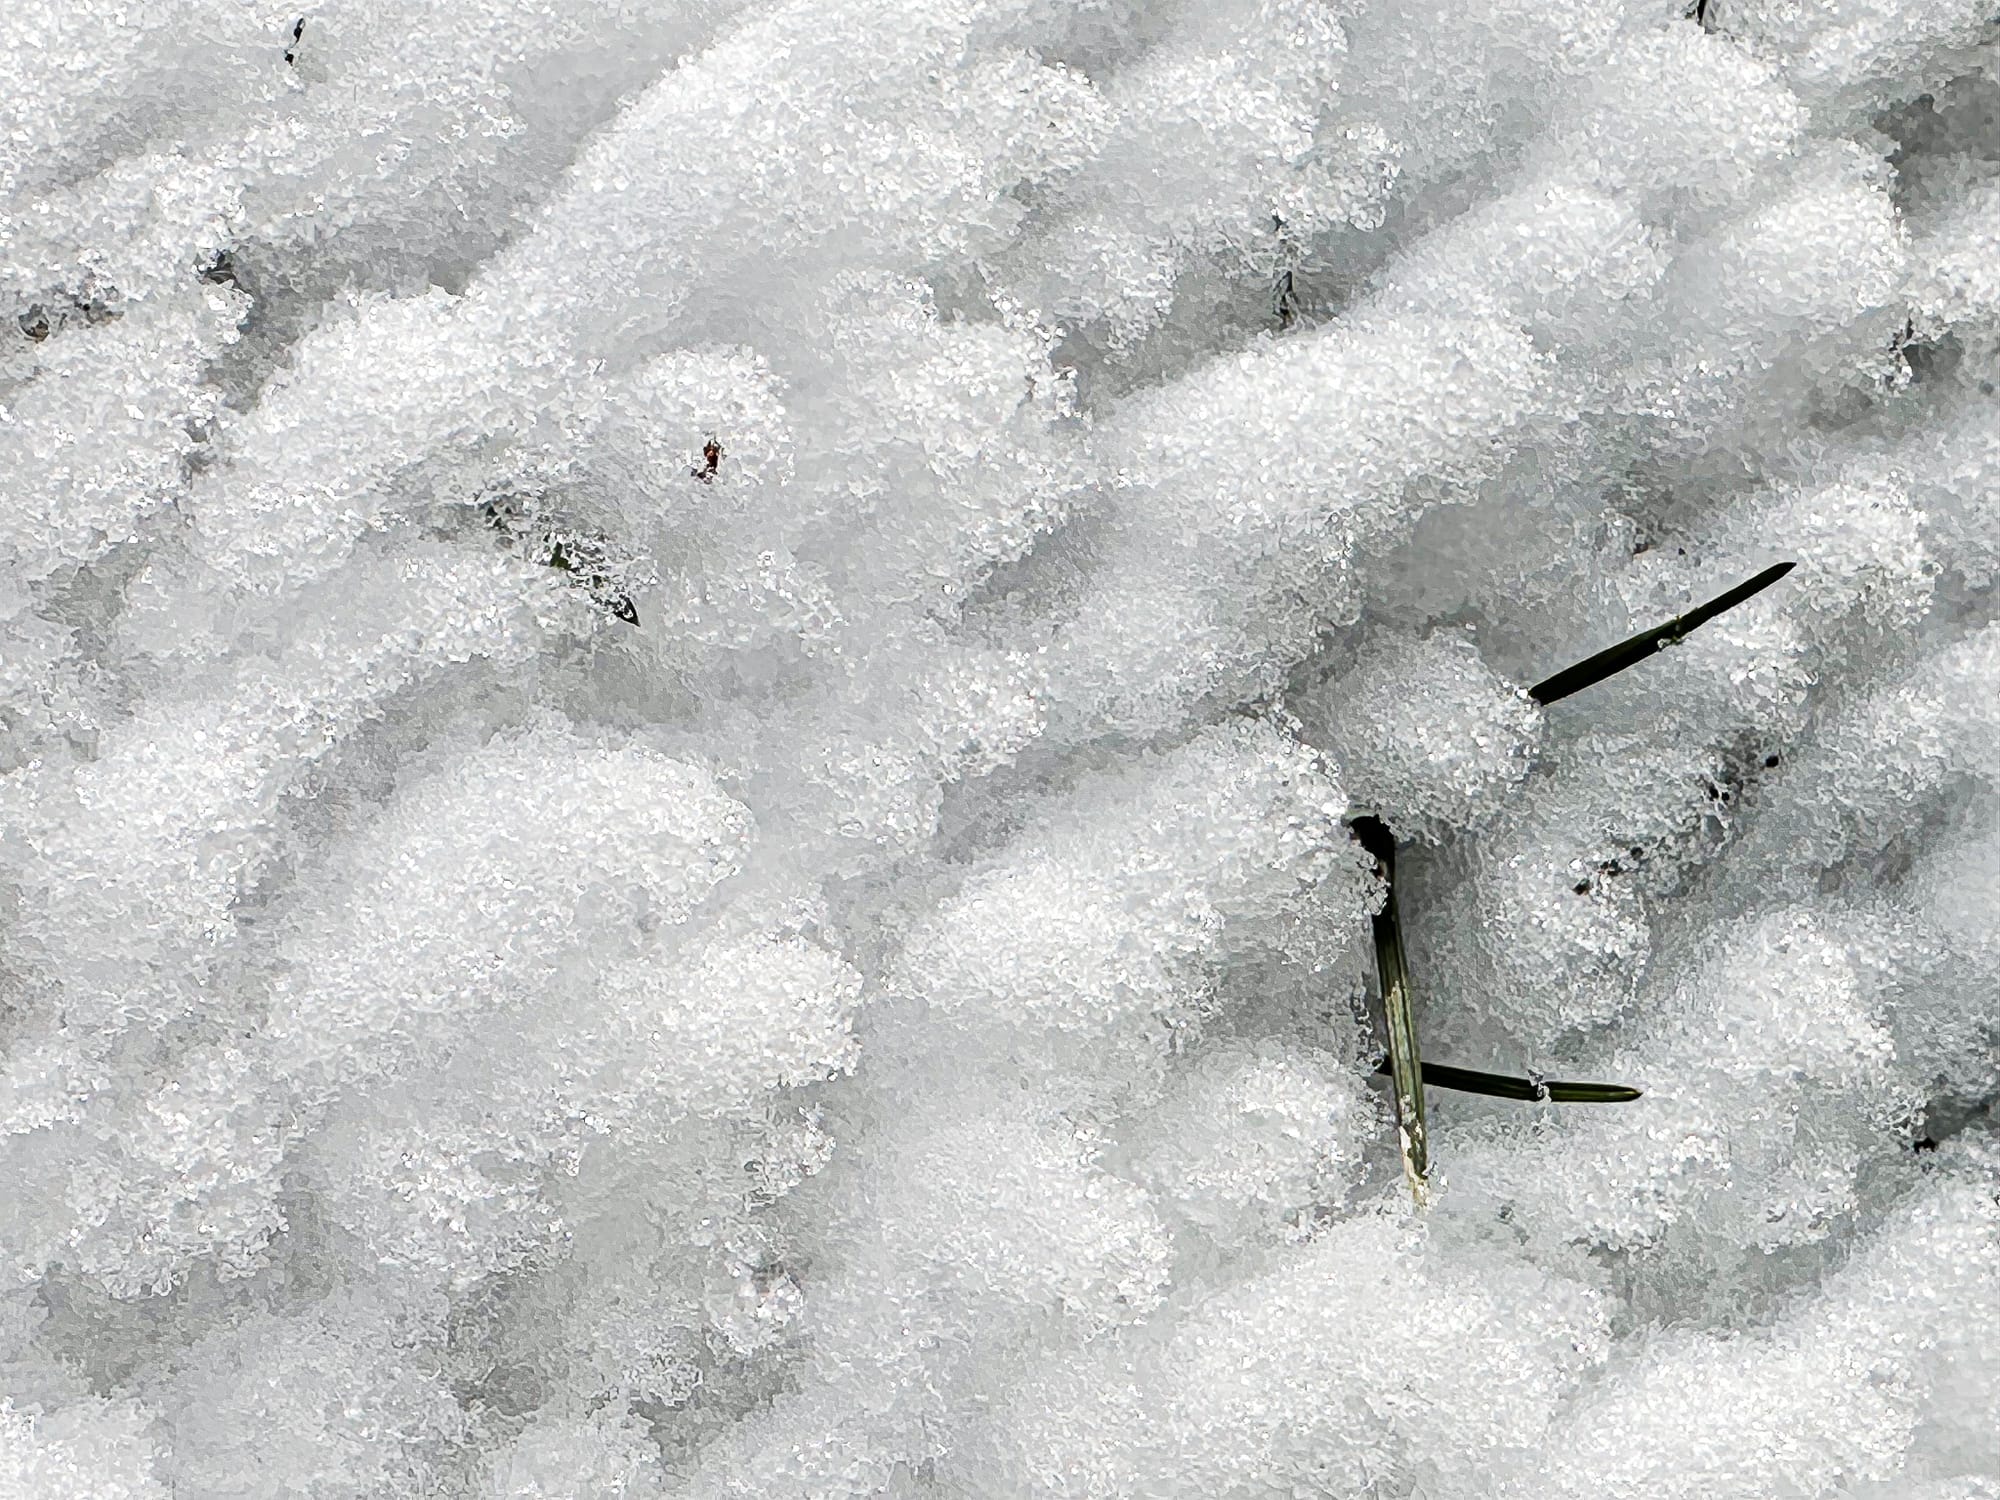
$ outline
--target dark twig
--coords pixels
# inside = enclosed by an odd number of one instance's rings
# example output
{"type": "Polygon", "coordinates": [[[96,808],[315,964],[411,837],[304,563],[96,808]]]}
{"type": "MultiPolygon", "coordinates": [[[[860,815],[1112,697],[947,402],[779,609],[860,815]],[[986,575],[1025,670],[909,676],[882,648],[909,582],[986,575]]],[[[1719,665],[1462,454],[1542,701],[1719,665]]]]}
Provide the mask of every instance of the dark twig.
{"type": "MultiPolygon", "coordinates": [[[[544,535],[534,550],[549,549],[538,559],[545,565],[568,574],[615,618],[634,627],[641,623],[631,598],[618,590],[601,548],[591,540],[576,535],[544,535]]],[[[509,546],[519,547],[529,539],[512,501],[498,498],[486,501],[482,508],[487,524],[503,534],[509,546]]]]}
{"type": "Polygon", "coordinates": [[[1685,614],[1595,654],[1547,678],[1530,689],[1529,695],[1545,706],[1587,688],[1677,642],[1713,618],[1760,593],[1790,572],[1796,564],[1789,561],[1776,565],[1739,584],[1685,614]]]}
{"type": "Polygon", "coordinates": [[[1299,313],[1299,300],[1296,293],[1293,271],[1289,267],[1280,273],[1273,294],[1273,307],[1281,330],[1288,330],[1297,322],[1299,313]]]}
{"type": "MultiPolygon", "coordinates": [[[[1281,330],[1289,330],[1298,320],[1300,313],[1300,303],[1295,284],[1293,268],[1287,265],[1279,274],[1273,288],[1273,312],[1281,330]]],[[[1273,227],[1281,246],[1289,257],[1295,256],[1295,250],[1286,232],[1286,223],[1280,215],[1273,215],[1273,227]]]]}
{"type": "MultiPolygon", "coordinates": [[[[638,626],[639,620],[636,609],[629,596],[615,591],[606,575],[598,570],[600,560],[594,557],[584,559],[582,568],[571,557],[562,539],[553,541],[552,551],[545,564],[561,571],[575,574],[584,586],[614,617],[629,625],[638,626]]],[[[569,547],[580,552],[584,549],[572,540],[569,547]]]]}

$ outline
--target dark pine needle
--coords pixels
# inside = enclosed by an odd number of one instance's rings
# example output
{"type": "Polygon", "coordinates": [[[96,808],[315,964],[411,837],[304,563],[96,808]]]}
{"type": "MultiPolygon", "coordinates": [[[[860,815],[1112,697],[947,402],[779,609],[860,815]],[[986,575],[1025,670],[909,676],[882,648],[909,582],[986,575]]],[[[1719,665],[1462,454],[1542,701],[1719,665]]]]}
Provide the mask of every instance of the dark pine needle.
{"type": "MultiPolygon", "coordinates": [[[[1425,1061],[1421,1065],[1422,1079],[1427,1086],[1529,1102],[1544,1101],[1567,1103],[1627,1103],[1642,1097],[1642,1090],[1630,1086],[1604,1083],[1540,1080],[1489,1073],[1425,1061]]],[[[1390,1060],[1385,1057],[1376,1067],[1376,1074],[1391,1074],[1390,1060]]]]}
{"type": "Polygon", "coordinates": [[[1718,615],[1750,599],[1785,576],[1796,564],[1790,561],[1775,565],[1689,611],[1562,670],[1529,689],[1530,697],[1544,706],[1576,693],[1627,668],[1678,641],[1718,615]]]}

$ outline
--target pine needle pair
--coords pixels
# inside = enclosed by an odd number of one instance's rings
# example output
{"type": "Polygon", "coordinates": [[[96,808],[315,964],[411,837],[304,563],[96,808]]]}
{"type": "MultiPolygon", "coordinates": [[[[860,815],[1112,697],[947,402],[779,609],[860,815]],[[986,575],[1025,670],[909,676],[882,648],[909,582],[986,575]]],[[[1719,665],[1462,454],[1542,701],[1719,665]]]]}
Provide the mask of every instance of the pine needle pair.
{"type": "MultiPolygon", "coordinates": [[[[1375,860],[1387,890],[1384,904],[1373,920],[1373,934],[1389,1049],[1376,1071],[1390,1076],[1405,1175],[1420,1206],[1426,1201],[1429,1164],[1424,1092],[1427,1085],[1517,1100],[1574,1103],[1625,1103],[1640,1097],[1641,1090],[1619,1084],[1557,1081],[1495,1074],[1423,1062],[1419,1048],[1409,976],[1396,899],[1394,836],[1378,818],[1364,815],[1350,825],[1363,847],[1375,860]]],[[[1774,566],[1664,624],[1634,636],[1550,676],[1529,689],[1529,696],[1544,707],[1581,691],[1655,654],[1724,612],[1753,597],[1785,576],[1795,564],[1786,562],[1774,566]]]]}

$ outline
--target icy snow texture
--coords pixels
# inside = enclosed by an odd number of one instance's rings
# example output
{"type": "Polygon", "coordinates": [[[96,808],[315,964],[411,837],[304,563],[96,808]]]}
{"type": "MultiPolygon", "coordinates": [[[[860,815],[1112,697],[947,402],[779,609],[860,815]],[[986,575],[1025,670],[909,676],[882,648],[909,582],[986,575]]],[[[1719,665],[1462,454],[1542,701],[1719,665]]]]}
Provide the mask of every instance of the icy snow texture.
{"type": "Polygon", "coordinates": [[[1628,1497],[2000,1500],[2000,33],[1987,0],[1380,0],[328,0],[302,15],[226,1],[12,0],[0,18],[0,1498],[882,1497],[1628,1497]],[[1391,827],[1426,1052],[1435,1061],[1641,1084],[1636,1105],[1542,1107],[1433,1092],[1433,1207],[1408,1202],[1373,1072],[1369,921],[1383,894],[1347,823],[1365,812],[1391,827]],[[1783,558],[1785,582],[1628,673],[1543,710],[1532,682],[1783,558]]]}

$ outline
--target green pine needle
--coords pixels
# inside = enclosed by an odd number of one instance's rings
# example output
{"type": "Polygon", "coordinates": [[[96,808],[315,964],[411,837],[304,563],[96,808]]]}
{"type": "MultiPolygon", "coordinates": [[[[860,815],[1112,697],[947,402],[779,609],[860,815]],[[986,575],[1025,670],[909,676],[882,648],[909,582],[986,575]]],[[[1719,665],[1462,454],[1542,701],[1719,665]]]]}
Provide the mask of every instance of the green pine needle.
{"type": "Polygon", "coordinates": [[[1395,840],[1381,820],[1365,815],[1351,825],[1363,848],[1377,861],[1388,890],[1383,908],[1373,919],[1373,932],[1389,1042],[1388,1070],[1392,1078],[1402,1158],[1412,1193],[1420,1208],[1427,1200],[1428,1155],[1424,1100],[1424,1070],[1419,1051],[1407,962],[1399,924],[1394,879],[1395,840]]]}
{"type": "Polygon", "coordinates": [[[1709,620],[1756,595],[1789,573],[1796,563],[1788,561],[1776,565],[1739,584],[1685,614],[1595,654],[1547,678],[1529,690],[1530,696],[1544,706],[1576,693],[1648,657],[1668,645],[1674,644],[1709,620]]]}
{"type": "MultiPolygon", "coordinates": [[[[1425,1085],[1527,1102],[1592,1103],[1627,1103],[1642,1097],[1643,1091],[1630,1086],[1606,1083],[1541,1080],[1497,1074],[1428,1062],[1420,1066],[1425,1085]]],[[[1390,1060],[1385,1057],[1374,1070],[1384,1076],[1391,1072],[1390,1060]]]]}
{"type": "MultiPolygon", "coordinates": [[[[1350,826],[1365,850],[1375,859],[1387,889],[1383,909],[1373,917],[1373,937],[1388,1034],[1388,1054],[1375,1071],[1391,1076],[1405,1176],[1420,1207],[1427,1199],[1428,1157],[1424,1089],[1433,1086],[1529,1102],[1620,1103],[1640,1099],[1641,1090],[1625,1085],[1591,1082],[1570,1082],[1508,1076],[1422,1062],[1418,1042],[1408,967],[1401,933],[1394,878],[1395,840],[1386,825],[1372,815],[1356,818],[1350,826]]],[[[1687,612],[1560,671],[1529,689],[1531,698],[1545,706],[1587,688],[1681,640],[1708,621],[1762,592],[1790,572],[1796,563],[1788,561],[1773,566],[1687,612]]]]}

